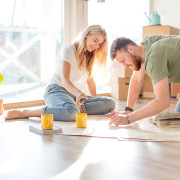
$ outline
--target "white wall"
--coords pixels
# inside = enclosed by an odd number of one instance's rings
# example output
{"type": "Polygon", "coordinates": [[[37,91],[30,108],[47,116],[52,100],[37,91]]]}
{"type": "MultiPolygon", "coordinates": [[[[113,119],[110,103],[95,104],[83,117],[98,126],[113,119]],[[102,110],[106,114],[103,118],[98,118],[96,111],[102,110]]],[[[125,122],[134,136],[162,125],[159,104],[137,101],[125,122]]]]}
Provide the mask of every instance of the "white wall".
{"type": "Polygon", "coordinates": [[[151,0],[150,5],[150,14],[152,14],[153,10],[157,11],[161,16],[161,24],[164,25],[169,25],[180,29],[180,0],[151,0]],[[163,19],[162,15],[162,13],[163,11],[165,15],[163,19]]]}

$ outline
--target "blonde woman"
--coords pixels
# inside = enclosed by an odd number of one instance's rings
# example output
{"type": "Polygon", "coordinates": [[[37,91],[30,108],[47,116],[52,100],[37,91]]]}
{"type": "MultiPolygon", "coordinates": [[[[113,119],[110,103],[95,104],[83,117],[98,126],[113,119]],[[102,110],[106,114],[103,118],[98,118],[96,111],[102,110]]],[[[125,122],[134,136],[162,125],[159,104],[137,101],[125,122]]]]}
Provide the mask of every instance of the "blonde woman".
{"type": "Polygon", "coordinates": [[[75,121],[75,117],[76,113],[82,112],[86,113],[90,115],[94,114],[103,114],[111,112],[115,106],[115,102],[111,98],[105,97],[100,97],[96,96],[96,88],[95,83],[92,76],[92,71],[95,61],[102,67],[106,67],[107,55],[107,46],[108,44],[106,31],[99,25],[91,25],[84,30],[78,40],[64,47],[61,51],[57,62],[57,66],[53,76],[50,82],[45,91],[44,98],[47,106],[41,109],[33,110],[23,110],[25,111],[13,110],[8,112],[5,118],[6,120],[11,119],[33,117],[39,117],[43,114],[53,114],[54,120],[67,121],[75,121]],[[87,84],[91,96],[87,96],[85,88],[87,84]]]}

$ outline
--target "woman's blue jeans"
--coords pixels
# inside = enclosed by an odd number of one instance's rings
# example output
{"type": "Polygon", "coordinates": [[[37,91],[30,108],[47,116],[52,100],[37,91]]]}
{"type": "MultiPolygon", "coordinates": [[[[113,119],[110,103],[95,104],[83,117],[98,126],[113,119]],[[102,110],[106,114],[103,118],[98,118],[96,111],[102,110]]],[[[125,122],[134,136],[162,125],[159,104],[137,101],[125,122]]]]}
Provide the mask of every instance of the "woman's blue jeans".
{"type": "Polygon", "coordinates": [[[179,99],[177,104],[176,105],[175,112],[180,112],[180,99],[179,99]]]}
{"type": "MultiPolygon", "coordinates": [[[[42,114],[53,114],[54,118],[54,120],[65,121],[75,121],[76,112],[77,113],[81,112],[80,111],[75,101],[76,97],[70,93],[64,88],[55,84],[51,84],[46,88],[44,96],[44,99],[47,105],[43,110],[42,114]]],[[[83,112],[89,114],[87,115],[92,115],[105,114],[111,112],[115,107],[115,103],[113,99],[108,97],[96,96],[88,96],[88,99],[81,99],[85,102],[82,106],[83,112]]]]}

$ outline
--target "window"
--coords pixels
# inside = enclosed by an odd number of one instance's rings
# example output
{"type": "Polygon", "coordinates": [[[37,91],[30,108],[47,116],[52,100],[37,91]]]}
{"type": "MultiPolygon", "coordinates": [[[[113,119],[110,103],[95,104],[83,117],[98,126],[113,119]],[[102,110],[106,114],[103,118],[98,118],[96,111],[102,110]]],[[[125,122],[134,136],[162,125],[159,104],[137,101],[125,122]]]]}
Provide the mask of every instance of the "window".
{"type": "MultiPolygon", "coordinates": [[[[53,72],[56,61],[57,56],[61,45],[62,24],[63,0],[5,0],[0,0],[0,72],[4,77],[4,81],[0,85],[0,92],[1,98],[9,98],[12,94],[14,99],[17,91],[26,92],[35,88],[38,87],[44,86],[45,83],[48,82],[53,72]]],[[[33,98],[32,96],[28,98],[33,98]]]]}
{"type": "MultiPolygon", "coordinates": [[[[99,24],[103,26],[106,30],[108,35],[109,47],[111,46],[113,40],[118,37],[122,36],[130,38],[136,42],[136,43],[140,43],[142,39],[142,26],[147,25],[148,21],[145,15],[144,16],[144,12],[149,12],[149,0],[135,0],[137,1],[131,0],[107,0],[103,3],[97,3],[97,0],[89,0],[88,3],[88,24],[99,24]]],[[[110,69],[111,61],[108,55],[108,76],[106,77],[100,72],[96,72],[95,74],[95,78],[98,92],[99,91],[109,91],[110,93],[110,69]]]]}

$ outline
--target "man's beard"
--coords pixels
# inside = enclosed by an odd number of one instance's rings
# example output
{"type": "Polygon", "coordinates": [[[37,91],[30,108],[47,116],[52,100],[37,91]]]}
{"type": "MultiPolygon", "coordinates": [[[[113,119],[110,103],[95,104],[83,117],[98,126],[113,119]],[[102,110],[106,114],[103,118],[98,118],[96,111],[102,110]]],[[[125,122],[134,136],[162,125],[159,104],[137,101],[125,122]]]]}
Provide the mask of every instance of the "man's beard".
{"type": "Polygon", "coordinates": [[[140,56],[136,56],[130,53],[131,56],[133,60],[133,64],[134,66],[133,70],[135,71],[139,71],[141,67],[142,61],[141,57],[140,56]]]}

